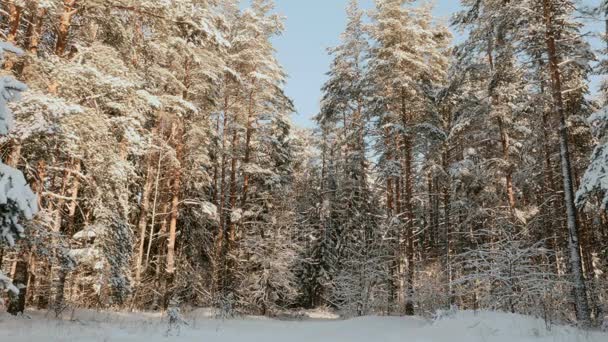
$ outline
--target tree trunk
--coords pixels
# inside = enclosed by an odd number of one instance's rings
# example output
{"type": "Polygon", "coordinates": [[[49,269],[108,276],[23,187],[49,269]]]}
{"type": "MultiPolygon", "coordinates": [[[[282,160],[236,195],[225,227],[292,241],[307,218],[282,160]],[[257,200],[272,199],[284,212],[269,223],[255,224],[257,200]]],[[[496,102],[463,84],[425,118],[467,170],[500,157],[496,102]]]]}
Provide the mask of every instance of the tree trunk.
{"type": "Polygon", "coordinates": [[[33,55],[37,54],[40,41],[42,34],[42,30],[45,17],[47,13],[47,8],[36,8],[36,14],[33,18],[31,25],[31,30],[30,34],[28,38],[27,48],[33,55]]]}
{"type": "MultiPolygon", "coordinates": [[[[245,154],[243,162],[246,166],[251,160],[251,143],[254,127],[253,129],[254,105],[254,92],[255,91],[251,90],[249,98],[248,114],[247,119],[246,139],[245,144],[245,154]]],[[[241,206],[244,210],[247,200],[248,193],[249,187],[249,181],[250,175],[247,173],[245,173],[243,183],[243,192],[242,197],[241,206]]],[[[255,82],[251,85],[254,86],[255,82]]]]}
{"type": "MultiPolygon", "coordinates": [[[[403,137],[404,159],[403,171],[405,184],[405,196],[404,203],[406,214],[405,221],[406,263],[407,268],[405,278],[406,291],[405,296],[405,314],[409,316],[414,316],[414,240],[414,225],[413,196],[413,143],[412,138],[408,133],[404,133],[403,137]]],[[[405,90],[401,88],[401,119],[404,128],[411,124],[407,106],[405,90]]]]}
{"type": "Polygon", "coordinates": [[[505,127],[503,118],[499,117],[498,122],[501,140],[502,152],[504,161],[508,164],[505,173],[505,177],[506,189],[507,197],[510,209],[513,210],[516,208],[516,201],[513,183],[513,173],[512,166],[510,160],[510,139],[505,127]]]}
{"type": "Polygon", "coordinates": [[[62,232],[63,213],[67,189],[71,176],[70,170],[66,167],[63,173],[62,183],[60,193],[60,197],[55,207],[55,211],[52,229],[53,235],[52,240],[54,248],[53,251],[54,259],[59,261],[57,279],[55,282],[55,275],[53,271],[53,264],[50,265],[50,284],[52,284],[55,294],[53,306],[56,316],[60,315],[64,308],[64,299],[65,281],[67,277],[67,272],[62,264],[62,256],[59,254],[63,252],[57,250],[58,245],[59,247],[58,237],[62,232]]]}
{"type": "Polygon", "coordinates": [[[15,0],[9,0],[9,12],[8,29],[8,33],[6,37],[7,42],[12,43],[16,42],[17,33],[20,25],[22,10],[24,9],[22,7],[15,4],[15,0]]]}
{"type": "Polygon", "coordinates": [[[408,137],[405,142],[405,165],[405,198],[406,220],[406,244],[407,252],[406,256],[407,260],[406,289],[406,296],[405,311],[406,315],[413,316],[414,314],[414,233],[414,216],[412,198],[413,200],[413,188],[412,149],[412,143],[408,137]]]}
{"type": "Polygon", "coordinates": [[[72,189],[70,195],[70,203],[68,209],[68,222],[66,230],[66,234],[70,237],[74,234],[75,230],[74,228],[76,212],[78,204],[78,193],[80,185],[80,179],[77,173],[80,173],[81,169],[81,164],[80,160],[75,160],[73,168],[74,172],[72,179],[73,179],[72,189]]]}
{"type": "MultiPolygon", "coordinates": [[[[386,184],[386,212],[389,219],[394,215],[393,180],[393,175],[387,175],[386,184]]],[[[385,148],[387,149],[386,153],[387,155],[386,157],[387,163],[391,163],[393,160],[393,158],[390,147],[391,146],[390,135],[388,128],[385,131],[385,148]]]]}
{"type": "MultiPolygon", "coordinates": [[[[7,32],[6,41],[12,44],[16,44],[16,39],[21,20],[21,16],[23,8],[15,4],[15,0],[10,0],[9,3],[8,33],[7,32]]],[[[10,57],[5,59],[4,68],[7,70],[12,70],[14,63],[14,57],[10,57]]]]}
{"type": "Polygon", "coordinates": [[[562,86],[561,73],[559,69],[560,62],[555,40],[555,29],[553,21],[553,8],[550,0],[543,0],[543,12],[546,28],[546,46],[549,59],[549,67],[551,75],[554,105],[554,109],[559,118],[560,124],[559,136],[560,144],[560,153],[562,168],[562,174],[564,186],[564,198],[567,215],[567,223],[569,235],[569,247],[571,268],[574,284],[574,295],[577,319],[582,326],[590,326],[590,312],[587,298],[586,287],[582,266],[579,239],[579,230],[577,218],[577,211],[574,200],[574,188],[570,158],[568,138],[569,137],[563,100],[562,95],[562,86]]]}
{"type": "MultiPolygon", "coordinates": [[[[231,170],[230,173],[230,197],[229,208],[231,213],[236,209],[237,195],[236,193],[237,189],[237,180],[236,176],[237,170],[237,160],[238,162],[237,152],[238,134],[236,127],[233,129],[232,142],[231,170]]],[[[228,234],[230,247],[234,247],[232,245],[236,240],[236,236],[235,223],[231,217],[228,219],[229,225],[228,234]]]]}
{"type": "MultiPolygon", "coordinates": [[[[446,182],[443,187],[444,224],[445,240],[445,266],[447,282],[447,298],[448,296],[447,305],[449,309],[455,302],[455,298],[452,283],[451,254],[451,181],[450,177],[447,177],[446,182]]],[[[450,157],[450,147],[447,141],[444,145],[444,150],[442,154],[442,163],[444,171],[449,175],[450,157]]],[[[450,116],[449,121],[451,121],[451,114],[450,116]]]]}
{"type": "Polygon", "coordinates": [[[21,154],[22,148],[21,142],[16,140],[13,140],[13,145],[10,153],[7,159],[7,165],[12,167],[16,169],[18,165],[21,158],[21,154]]]}
{"type": "Polygon", "coordinates": [[[146,230],[147,228],[147,222],[150,200],[150,196],[154,182],[152,161],[151,155],[148,155],[147,160],[147,166],[144,186],[142,192],[142,197],[138,222],[137,225],[139,233],[139,241],[137,259],[135,269],[135,286],[138,287],[141,282],[142,267],[144,254],[146,230]]]}
{"type": "Polygon", "coordinates": [[[229,95],[226,95],[224,102],[222,136],[220,173],[218,190],[219,196],[219,225],[215,243],[214,277],[214,291],[218,294],[222,293],[224,289],[223,288],[222,271],[224,263],[224,254],[226,235],[226,217],[225,213],[226,199],[226,186],[226,169],[227,157],[226,148],[227,130],[229,114],[229,95]]]}
{"type": "MultiPolygon", "coordinates": [[[[510,210],[513,211],[516,206],[516,202],[513,185],[512,170],[510,163],[510,139],[504,123],[504,118],[498,115],[497,120],[502,150],[502,156],[508,168],[505,171],[505,189],[510,210]]],[[[492,100],[492,107],[496,108],[500,103],[500,99],[494,88],[492,87],[489,94],[492,100]]],[[[488,58],[490,69],[493,73],[495,70],[493,52],[494,46],[490,45],[488,49],[488,58]]],[[[504,44],[503,32],[499,32],[496,41],[496,45],[500,48],[502,48],[504,44]]]]}
{"type": "Polygon", "coordinates": [[[57,38],[55,50],[56,55],[63,56],[65,52],[67,45],[69,33],[73,16],[79,11],[75,8],[76,0],[63,0],[63,11],[60,17],[59,24],[57,31],[57,38]]]}
{"type": "MultiPolygon", "coordinates": [[[[173,177],[173,192],[171,204],[171,213],[169,227],[169,233],[167,245],[166,279],[165,297],[164,308],[167,308],[172,297],[172,289],[175,276],[176,267],[175,258],[175,251],[177,228],[177,222],[179,214],[179,199],[181,187],[181,183],[182,165],[178,165],[175,169],[173,177]]],[[[177,160],[181,163],[183,150],[182,131],[180,127],[176,127],[181,123],[177,123],[173,134],[176,140],[176,145],[175,147],[177,160]]]]}
{"type": "Polygon", "coordinates": [[[13,270],[12,274],[13,284],[20,290],[18,295],[11,294],[10,302],[7,310],[10,314],[14,315],[23,314],[25,307],[27,294],[28,276],[28,262],[24,259],[26,255],[18,255],[19,260],[13,265],[13,270]]]}
{"type": "Polygon", "coordinates": [[[221,134],[221,115],[218,114],[216,122],[216,137],[215,151],[215,155],[213,177],[213,189],[214,203],[219,209],[220,203],[219,173],[220,163],[220,149],[221,147],[219,143],[219,138],[221,134]]]}
{"type": "MultiPolygon", "coordinates": [[[[235,253],[237,246],[237,239],[236,222],[234,222],[234,218],[230,215],[227,220],[228,224],[228,239],[225,258],[227,258],[225,272],[225,280],[229,290],[233,290],[234,281],[233,276],[236,265],[234,252],[235,253]]],[[[237,163],[238,159],[237,155],[238,133],[235,126],[232,133],[232,150],[230,174],[230,192],[229,197],[230,199],[228,212],[232,213],[236,210],[237,200],[237,163]]]]}
{"type": "Polygon", "coordinates": [[[56,317],[59,317],[65,309],[65,295],[64,297],[65,289],[65,285],[67,276],[67,272],[61,264],[58,274],[57,284],[55,287],[55,295],[53,307],[56,317]]]}

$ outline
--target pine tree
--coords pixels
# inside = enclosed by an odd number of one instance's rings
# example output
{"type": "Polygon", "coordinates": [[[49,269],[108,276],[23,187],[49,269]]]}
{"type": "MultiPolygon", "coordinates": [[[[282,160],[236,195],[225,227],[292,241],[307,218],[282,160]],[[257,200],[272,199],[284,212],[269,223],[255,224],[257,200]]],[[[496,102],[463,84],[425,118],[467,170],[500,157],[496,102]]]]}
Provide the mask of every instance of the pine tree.
{"type": "MultiPolygon", "coordinates": [[[[13,247],[18,239],[23,238],[25,229],[20,222],[21,219],[31,220],[38,210],[36,197],[26,182],[24,176],[20,171],[0,162],[0,248],[13,247]]],[[[1,87],[0,92],[0,135],[8,135],[13,125],[13,114],[9,108],[8,103],[17,99],[27,88],[24,84],[9,76],[2,76],[0,80],[1,87]]],[[[24,312],[27,281],[27,274],[24,274],[23,269],[27,270],[27,265],[17,265],[12,281],[0,271],[0,292],[8,291],[11,295],[11,302],[9,308],[9,312],[14,315],[24,312]]],[[[21,50],[8,43],[2,42],[0,46],[0,62],[5,61],[6,53],[22,54],[21,50]]]]}
{"type": "Polygon", "coordinates": [[[416,215],[414,208],[414,183],[415,177],[414,154],[417,147],[417,134],[429,127],[423,124],[430,122],[429,118],[428,103],[433,91],[433,86],[439,84],[444,80],[447,63],[445,51],[449,34],[444,27],[432,25],[429,7],[413,8],[410,1],[394,0],[378,0],[376,4],[376,11],[372,14],[373,24],[369,32],[376,44],[372,47],[369,65],[369,81],[376,96],[371,107],[378,126],[376,130],[383,135],[378,144],[382,156],[380,160],[383,176],[386,181],[387,205],[388,222],[397,223],[398,227],[393,237],[397,241],[395,258],[398,266],[403,257],[404,267],[402,296],[406,314],[414,315],[414,269],[416,215]]]}

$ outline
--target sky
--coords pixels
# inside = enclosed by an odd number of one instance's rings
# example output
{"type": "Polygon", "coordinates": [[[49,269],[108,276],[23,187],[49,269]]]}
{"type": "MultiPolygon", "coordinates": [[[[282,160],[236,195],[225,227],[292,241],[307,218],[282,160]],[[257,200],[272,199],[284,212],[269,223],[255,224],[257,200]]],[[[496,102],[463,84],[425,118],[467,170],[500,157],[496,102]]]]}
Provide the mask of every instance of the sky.
{"type": "MultiPolygon", "coordinates": [[[[286,16],[285,31],[282,36],[275,38],[274,43],[279,60],[286,70],[289,76],[286,88],[287,95],[293,99],[298,113],[294,115],[293,120],[298,127],[313,127],[312,117],[318,113],[321,94],[321,88],[326,79],[325,75],[330,66],[331,58],[327,53],[327,48],[335,46],[339,43],[339,37],[346,25],[346,7],[349,0],[275,0],[277,13],[286,16]]],[[[459,7],[457,0],[437,0],[435,7],[435,16],[447,23],[449,18],[459,7]]],[[[368,9],[372,7],[373,0],[360,0],[361,8],[368,9]]]]}

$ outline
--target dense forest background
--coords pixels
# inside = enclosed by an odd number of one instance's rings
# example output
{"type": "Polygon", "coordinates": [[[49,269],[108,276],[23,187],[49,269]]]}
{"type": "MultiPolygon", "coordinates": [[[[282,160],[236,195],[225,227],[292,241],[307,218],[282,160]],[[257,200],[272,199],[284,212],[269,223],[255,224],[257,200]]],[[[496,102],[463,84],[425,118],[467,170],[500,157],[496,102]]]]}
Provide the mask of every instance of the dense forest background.
{"type": "Polygon", "coordinates": [[[71,308],[159,310],[182,305],[214,307],[227,316],[242,313],[273,315],[295,309],[326,307],[348,316],[375,314],[427,315],[450,307],[503,310],[539,316],[552,321],[577,321],[585,325],[600,324],[608,308],[608,113],[604,86],[598,94],[590,94],[590,77],[607,73],[606,50],[593,50],[589,41],[606,37],[604,32],[585,32],[583,19],[605,20],[608,4],[598,0],[593,8],[572,0],[462,0],[463,10],[452,18],[454,27],[467,33],[463,43],[452,47],[451,31],[436,22],[428,5],[406,0],[377,0],[375,9],[365,14],[352,0],[348,7],[348,22],[339,45],[329,51],[333,57],[315,130],[298,129],[291,124],[292,102],[283,92],[287,76],[276,57],[271,39],[283,31],[283,17],[274,13],[272,0],[253,0],[247,10],[236,0],[6,0],[1,2],[0,32],[5,39],[0,120],[0,229],[0,287],[7,290],[6,308],[15,314],[27,307],[52,310],[58,315],[71,308]]]}

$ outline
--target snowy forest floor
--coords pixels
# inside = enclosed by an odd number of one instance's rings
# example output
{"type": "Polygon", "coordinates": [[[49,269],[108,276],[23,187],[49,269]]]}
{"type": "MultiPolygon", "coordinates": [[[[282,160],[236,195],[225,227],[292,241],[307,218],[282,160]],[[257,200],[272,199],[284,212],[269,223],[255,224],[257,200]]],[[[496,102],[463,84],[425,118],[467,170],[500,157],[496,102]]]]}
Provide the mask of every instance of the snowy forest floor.
{"type": "Polygon", "coordinates": [[[492,312],[461,312],[453,316],[434,321],[430,321],[419,318],[387,317],[368,317],[345,320],[312,315],[305,319],[288,321],[254,317],[226,320],[213,319],[208,310],[198,310],[184,316],[187,323],[169,333],[167,319],[159,314],[135,313],[104,313],[80,310],[72,315],[78,319],[57,320],[49,318],[42,312],[30,312],[27,317],[15,318],[0,312],[0,341],[22,342],[53,341],[79,342],[84,341],[141,341],[150,342],[161,341],[252,342],[315,341],[348,342],[389,341],[412,342],[533,342],[608,342],[608,334],[599,332],[584,332],[571,327],[553,326],[549,331],[543,321],[523,316],[492,312]]]}

